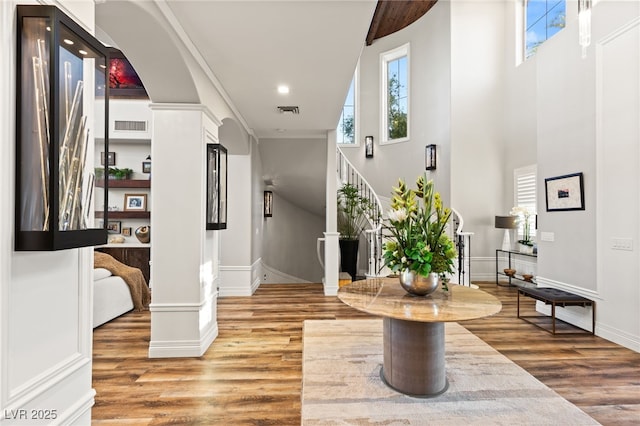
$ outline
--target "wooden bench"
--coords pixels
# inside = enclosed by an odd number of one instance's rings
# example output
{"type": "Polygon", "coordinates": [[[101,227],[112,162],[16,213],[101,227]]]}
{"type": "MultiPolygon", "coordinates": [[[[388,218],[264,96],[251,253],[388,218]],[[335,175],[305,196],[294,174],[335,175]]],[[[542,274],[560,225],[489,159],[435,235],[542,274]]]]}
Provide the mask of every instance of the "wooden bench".
{"type": "Polygon", "coordinates": [[[556,306],[564,307],[569,306],[580,306],[585,307],[590,306],[592,310],[592,326],[591,331],[575,326],[573,326],[594,335],[595,328],[596,302],[586,298],[563,290],[552,288],[522,287],[518,287],[517,304],[517,317],[534,325],[552,334],[573,334],[575,333],[563,332],[561,333],[556,331],[556,306]],[[551,305],[551,312],[552,326],[551,330],[541,326],[535,322],[528,320],[531,318],[540,318],[540,315],[534,316],[520,316],[520,294],[551,305]]]}

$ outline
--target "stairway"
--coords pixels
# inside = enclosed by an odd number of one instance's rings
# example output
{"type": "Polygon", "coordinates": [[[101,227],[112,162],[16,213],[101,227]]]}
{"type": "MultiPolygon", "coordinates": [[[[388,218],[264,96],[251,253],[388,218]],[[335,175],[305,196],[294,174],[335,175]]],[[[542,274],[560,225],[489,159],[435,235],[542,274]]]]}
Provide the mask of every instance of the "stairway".
{"type": "MultiPolygon", "coordinates": [[[[336,160],[338,188],[348,183],[358,188],[360,195],[373,201],[374,207],[373,212],[368,218],[369,227],[365,231],[367,246],[368,265],[366,277],[379,277],[389,275],[390,271],[383,263],[383,250],[382,246],[385,238],[383,230],[383,207],[379,197],[367,181],[346,157],[338,146],[336,152],[336,160]]],[[[447,226],[447,231],[454,242],[459,253],[454,266],[455,270],[451,277],[453,281],[466,286],[470,286],[470,249],[472,232],[463,231],[464,221],[460,213],[452,207],[452,226],[447,226]]],[[[325,240],[321,237],[318,241],[318,258],[323,265],[319,244],[325,240]]]]}
{"type": "Polygon", "coordinates": [[[383,239],[382,232],[383,210],[381,201],[371,186],[355,167],[349,161],[338,146],[336,149],[336,159],[338,186],[339,188],[346,184],[350,184],[357,188],[360,196],[364,197],[372,201],[373,207],[371,214],[367,216],[368,228],[364,230],[367,243],[367,250],[368,264],[366,277],[387,276],[389,271],[383,270],[382,253],[382,245],[383,239]]]}

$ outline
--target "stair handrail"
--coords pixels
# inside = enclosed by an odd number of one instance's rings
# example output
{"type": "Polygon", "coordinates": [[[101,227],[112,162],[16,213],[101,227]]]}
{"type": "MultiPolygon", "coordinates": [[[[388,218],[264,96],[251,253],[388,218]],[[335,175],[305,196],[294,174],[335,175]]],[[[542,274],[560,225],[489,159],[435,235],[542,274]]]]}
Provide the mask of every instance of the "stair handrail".
{"type": "Polygon", "coordinates": [[[454,226],[458,224],[454,231],[455,236],[454,240],[458,253],[458,260],[456,268],[458,276],[458,283],[462,285],[471,286],[471,262],[470,253],[471,237],[475,233],[463,231],[464,221],[463,217],[456,209],[451,207],[454,226]]]}
{"type": "Polygon", "coordinates": [[[373,229],[374,228],[381,227],[382,217],[382,204],[377,194],[369,183],[348,159],[344,154],[340,147],[336,147],[337,155],[337,174],[339,179],[342,184],[346,183],[350,183],[357,187],[360,193],[369,199],[374,199],[375,213],[376,213],[374,218],[367,217],[373,229]],[[357,178],[360,180],[355,183],[349,179],[349,174],[353,178],[357,178]]]}
{"type": "Polygon", "coordinates": [[[357,188],[361,196],[373,201],[373,215],[366,215],[370,228],[363,231],[367,236],[369,247],[369,262],[367,276],[378,276],[382,267],[382,239],[383,211],[382,202],[373,188],[364,177],[346,157],[340,147],[336,147],[337,163],[337,177],[340,184],[350,183],[357,188]]]}

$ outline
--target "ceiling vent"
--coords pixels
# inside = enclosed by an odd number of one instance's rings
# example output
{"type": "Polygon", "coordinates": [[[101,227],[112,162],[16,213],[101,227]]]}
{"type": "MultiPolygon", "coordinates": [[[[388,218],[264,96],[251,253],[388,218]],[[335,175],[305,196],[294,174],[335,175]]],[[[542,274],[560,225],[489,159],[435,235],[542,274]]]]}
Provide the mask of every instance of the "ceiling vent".
{"type": "Polygon", "coordinates": [[[115,120],[114,130],[119,131],[138,131],[147,132],[147,121],[129,121],[115,120]]]}
{"type": "Polygon", "coordinates": [[[299,114],[299,107],[297,106],[279,106],[277,107],[280,113],[285,114],[299,114]]]}

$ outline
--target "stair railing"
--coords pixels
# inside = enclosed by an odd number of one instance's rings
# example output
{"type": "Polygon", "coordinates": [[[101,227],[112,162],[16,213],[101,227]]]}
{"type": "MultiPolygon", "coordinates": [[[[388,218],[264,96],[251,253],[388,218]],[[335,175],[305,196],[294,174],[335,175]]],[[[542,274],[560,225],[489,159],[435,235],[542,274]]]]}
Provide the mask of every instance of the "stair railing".
{"type": "Polygon", "coordinates": [[[348,183],[359,189],[359,195],[372,201],[373,205],[372,211],[367,216],[367,220],[369,224],[369,228],[364,231],[367,239],[368,263],[368,269],[366,275],[369,277],[378,276],[382,268],[382,228],[383,216],[382,204],[378,196],[367,181],[346,157],[339,147],[336,147],[336,156],[337,176],[340,186],[348,183]]]}
{"type": "Polygon", "coordinates": [[[471,256],[470,258],[471,236],[475,233],[463,231],[464,222],[463,218],[458,211],[452,208],[452,219],[454,227],[454,236],[453,240],[456,246],[458,252],[456,269],[458,277],[458,283],[467,286],[471,286],[471,256]]]}

